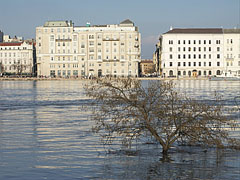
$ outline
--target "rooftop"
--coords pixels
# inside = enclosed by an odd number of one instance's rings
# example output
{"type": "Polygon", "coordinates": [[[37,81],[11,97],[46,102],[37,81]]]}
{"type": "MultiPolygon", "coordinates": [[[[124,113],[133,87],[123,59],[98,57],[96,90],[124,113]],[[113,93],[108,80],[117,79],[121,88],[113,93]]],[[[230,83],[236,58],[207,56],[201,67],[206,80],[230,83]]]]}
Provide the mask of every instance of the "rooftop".
{"type": "Polygon", "coordinates": [[[2,42],[4,43],[0,43],[0,46],[22,46],[20,45],[24,42],[2,42]]]}
{"type": "Polygon", "coordinates": [[[221,34],[223,33],[223,29],[221,28],[188,28],[184,29],[176,28],[177,29],[173,29],[163,34],[221,34]]]}
{"type": "Polygon", "coordinates": [[[69,21],[47,21],[44,25],[44,27],[67,27],[72,26],[72,21],[68,22],[69,21]]]}
{"type": "Polygon", "coordinates": [[[225,29],[222,31],[226,34],[231,34],[240,33],[240,29],[225,29]]]}

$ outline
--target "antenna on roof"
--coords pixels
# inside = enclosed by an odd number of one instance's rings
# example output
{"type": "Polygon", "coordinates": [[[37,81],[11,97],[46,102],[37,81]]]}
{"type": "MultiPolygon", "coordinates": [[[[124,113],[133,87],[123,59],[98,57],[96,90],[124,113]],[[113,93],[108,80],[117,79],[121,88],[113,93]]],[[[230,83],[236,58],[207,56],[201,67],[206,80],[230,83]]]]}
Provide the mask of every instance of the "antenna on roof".
{"type": "Polygon", "coordinates": [[[170,26],[170,30],[173,30],[173,28],[174,27],[170,26]]]}

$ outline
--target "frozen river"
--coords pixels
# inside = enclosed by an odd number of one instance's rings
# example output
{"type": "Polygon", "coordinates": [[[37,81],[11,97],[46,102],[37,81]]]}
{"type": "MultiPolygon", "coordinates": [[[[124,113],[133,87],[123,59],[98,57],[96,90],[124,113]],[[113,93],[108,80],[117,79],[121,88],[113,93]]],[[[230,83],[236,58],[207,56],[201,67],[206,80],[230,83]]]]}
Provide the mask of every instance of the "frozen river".
{"type": "MultiPolygon", "coordinates": [[[[89,102],[83,93],[83,81],[72,81],[0,81],[0,179],[5,180],[9,179],[38,180],[46,179],[53,180],[84,179],[197,179],[229,179],[234,180],[240,179],[240,152],[228,150],[216,152],[216,149],[208,149],[207,153],[202,150],[197,148],[193,151],[190,147],[183,147],[180,151],[173,148],[170,154],[172,162],[164,163],[160,162],[161,154],[160,147],[156,145],[143,144],[138,146],[139,150],[137,154],[129,156],[121,153],[115,154],[108,154],[104,148],[99,142],[99,137],[91,132],[92,122],[89,121],[88,116],[90,112],[81,108],[83,104],[89,102]]],[[[200,80],[182,80],[175,83],[178,90],[190,96],[196,97],[198,99],[207,99],[217,91],[231,104],[236,103],[240,104],[240,82],[232,82],[200,80]]]]}

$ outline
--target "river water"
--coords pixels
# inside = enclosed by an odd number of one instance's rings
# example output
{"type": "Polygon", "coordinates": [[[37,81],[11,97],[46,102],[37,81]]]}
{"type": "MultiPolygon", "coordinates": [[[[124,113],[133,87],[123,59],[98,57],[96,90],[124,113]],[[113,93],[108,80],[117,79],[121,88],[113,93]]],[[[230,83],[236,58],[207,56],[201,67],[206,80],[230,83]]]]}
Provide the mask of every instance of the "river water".
{"type": "MultiPolygon", "coordinates": [[[[132,154],[118,153],[107,153],[107,150],[99,142],[99,137],[91,132],[92,122],[87,118],[90,112],[81,106],[88,102],[83,92],[84,81],[0,81],[0,180],[6,180],[11,179],[36,180],[49,179],[47,180],[93,179],[207,179],[229,179],[234,180],[240,179],[240,152],[231,150],[217,151],[214,149],[207,149],[207,151],[196,147],[187,147],[173,148],[170,152],[170,157],[172,161],[163,163],[161,160],[161,152],[158,145],[148,144],[141,144],[135,148],[137,153],[132,154]]],[[[223,97],[233,105],[240,102],[240,82],[217,82],[205,80],[181,80],[175,82],[178,90],[188,95],[201,99],[208,99],[217,90],[223,97]]],[[[234,135],[239,136],[239,132],[234,135]]]]}

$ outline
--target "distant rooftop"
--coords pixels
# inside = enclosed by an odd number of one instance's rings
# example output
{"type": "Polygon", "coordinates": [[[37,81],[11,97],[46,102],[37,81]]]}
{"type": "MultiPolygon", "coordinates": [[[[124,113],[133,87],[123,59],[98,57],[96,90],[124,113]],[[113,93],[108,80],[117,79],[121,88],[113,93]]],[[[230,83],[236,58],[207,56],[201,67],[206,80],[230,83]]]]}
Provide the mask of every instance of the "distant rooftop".
{"type": "Polygon", "coordinates": [[[44,27],[68,27],[72,26],[72,21],[68,22],[69,21],[47,21],[44,25],[44,27]]]}
{"type": "Polygon", "coordinates": [[[189,28],[185,29],[175,28],[177,29],[173,29],[165,33],[166,34],[221,34],[223,33],[223,29],[221,28],[189,28]]]}
{"type": "Polygon", "coordinates": [[[235,34],[235,33],[239,34],[240,33],[240,29],[225,29],[223,30],[225,34],[235,34]]]}
{"type": "Polygon", "coordinates": [[[22,43],[23,45],[23,42],[2,42],[4,43],[0,43],[0,46],[21,46],[22,43]]]}
{"type": "Polygon", "coordinates": [[[127,19],[123,21],[118,25],[123,26],[134,26],[134,24],[131,20],[127,19]]]}

